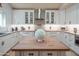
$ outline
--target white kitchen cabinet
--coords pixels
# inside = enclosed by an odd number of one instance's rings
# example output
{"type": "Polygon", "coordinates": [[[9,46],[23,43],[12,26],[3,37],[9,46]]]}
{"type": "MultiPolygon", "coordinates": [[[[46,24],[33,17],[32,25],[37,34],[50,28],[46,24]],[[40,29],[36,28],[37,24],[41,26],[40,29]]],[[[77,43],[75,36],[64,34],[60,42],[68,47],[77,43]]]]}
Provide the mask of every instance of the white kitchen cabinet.
{"type": "Polygon", "coordinates": [[[59,32],[57,38],[58,36],[58,40],[62,42],[65,38],[64,37],[64,33],[63,32],[59,32]]]}
{"type": "Polygon", "coordinates": [[[59,10],[59,17],[58,21],[59,19],[59,24],[66,24],[65,17],[65,10],[59,10]]]}
{"type": "Polygon", "coordinates": [[[75,4],[77,5],[76,12],[77,10],[77,16],[76,14],[77,20],[77,22],[75,23],[79,24],[79,4],[75,4]]]}
{"type": "Polygon", "coordinates": [[[73,34],[66,33],[64,32],[60,32],[58,35],[58,40],[69,46],[76,44],[75,43],[75,39],[73,34]]]}
{"type": "Polygon", "coordinates": [[[2,43],[3,41],[1,37],[0,38],[0,52],[1,54],[3,50],[2,46],[2,43]]]}
{"type": "Polygon", "coordinates": [[[71,45],[75,45],[75,35],[71,34],[69,34],[69,41],[71,45]]]}
{"type": "Polygon", "coordinates": [[[45,13],[45,24],[58,24],[59,22],[59,11],[55,10],[46,10],[45,13]]]}
{"type": "Polygon", "coordinates": [[[79,19],[78,21],[79,15],[78,16],[79,12],[79,4],[74,4],[69,7],[65,9],[59,10],[60,11],[59,14],[60,19],[59,17],[60,21],[59,23],[62,24],[79,24],[79,19]]]}
{"type": "Polygon", "coordinates": [[[66,9],[66,24],[76,24],[77,22],[77,6],[76,5],[72,5],[72,6],[66,9]]]}
{"type": "Polygon", "coordinates": [[[31,37],[35,35],[34,32],[19,32],[19,34],[21,38],[25,38],[31,36],[31,37]]]}
{"type": "MultiPolygon", "coordinates": [[[[79,48],[76,44],[75,46],[75,36],[72,34],[68,33],[60,32],[58,38],[59,36],[58,40],[65,44],[65,45],[78,54],[79,54],[79,48]]],[[[71,52],[67,52],[66,55],[77,55],[75,53],[71,52]]]]}
{"type": "Polygon", "coordinates": [[[25,11],[25,24],[34,24],[34,11],[32,10],[27,10],[29,11],[25,11]]]}
{"type": "Polygon", "coordinates": [[[13,33],[11,34],[7,34],[6,36],[0,37],[0,44],[1,50],[0,48],[0,53],[3,53],[4,54],[12,48],[20,39],[18,41],[17,35],[16,37],[17,33],[13,33]]]}
{"type": "Polygon", "coordinates": [[[65,35],[64,40],[65,42],[64,43],[68,45],[69,45],[69,47],[75,44],[75,36],[73,34],[65,33],[64,32],[65,35]]]}
{"type": "Polygon", "coordinates": [[[71,19],[72,19],[71,23],[74,24],[76,24],[77,20],[76,18],[77,14],[76,10],[76,6],[75,4],[72,8],[71,6],[72,13],[71,11],[72,15],[71,13],[72,17],[71,19]]]}
{"type": "Polygon", "coordinates": [[[47,35],[53,38],[58,39],[59,39],[59,32],[55,32],[51,31],[53,32],[47,32],[47,35]]]}
{"type": "Polygon", "coordinates": [[[70,18],[70,14],[71,12],[69,7],[68,9],[66,9],[65,13],[66,11],[65,16],[65,23],[68,24],[70,23],[68,22],[71,22],[70,18]]]}
{"type": "Polygon", "coordinates": [[[13,13],[13,24],[34,24],[34,10],[14,10],[13,13]]]}
{"type": "Polygon", "coordinates": [[[13,24],[25,24],[25,15],[24,11],[20,10],[14,10],[13,13],[13,24]]]}
{"type": "Polygon", "coordinates": [[[56,10],[54,16],[54,24],[60,24],[59,21],[60,23],[59,14],[59,10],[56,10]]]}

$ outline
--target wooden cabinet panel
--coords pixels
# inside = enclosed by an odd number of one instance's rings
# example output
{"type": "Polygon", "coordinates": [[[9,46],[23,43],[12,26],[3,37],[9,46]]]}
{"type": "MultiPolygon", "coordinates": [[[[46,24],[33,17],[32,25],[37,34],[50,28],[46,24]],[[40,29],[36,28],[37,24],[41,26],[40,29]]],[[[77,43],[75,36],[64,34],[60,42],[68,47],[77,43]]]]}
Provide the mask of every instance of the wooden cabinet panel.
{"type": "Polygon", "coordinates": [[[40,51],[40,55],[43,56],[65,56],[65,51],[40,51]]]}
{"type": "Polygon", "coordinates": [[[42,56],[56,56],[57,55],[57,51],[41,51],[40,54],[42,56]]]}
{"type": "Polygon", "coordinates": [[[27,51],[27,56],[38,56],[38,51],[27,51]]]}
{"type": "Polygon", "coordinates": [[[66,51],[16,51],[15,54],[15,56],[65,56],[66,55],[66,51]]]}
{"type": "Polygon", "coordinates": [[[16,51],[15,54],[15,56],[38,56],[38,51],[16,51]]]}

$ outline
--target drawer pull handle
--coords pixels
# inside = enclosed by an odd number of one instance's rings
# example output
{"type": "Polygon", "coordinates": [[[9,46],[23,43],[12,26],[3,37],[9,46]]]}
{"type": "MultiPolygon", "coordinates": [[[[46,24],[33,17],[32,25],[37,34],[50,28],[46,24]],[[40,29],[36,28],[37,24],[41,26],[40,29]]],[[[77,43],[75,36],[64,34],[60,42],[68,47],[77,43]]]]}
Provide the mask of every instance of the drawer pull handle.
{"type": "Polygon", "coordinates": [[[48,56],[52,56],[53,54],[52,53],[48,53],[48,56]]]}
{"type": "Polygon", "coordinates": [[[33,56],[34,54],[33,53],[29,53],[29,56],[33,56]]]}
{"type": "Polygon", "coordinates": [[[4,45],[4,41],[2,41],[1,45],[3,46],[4,45]]]}

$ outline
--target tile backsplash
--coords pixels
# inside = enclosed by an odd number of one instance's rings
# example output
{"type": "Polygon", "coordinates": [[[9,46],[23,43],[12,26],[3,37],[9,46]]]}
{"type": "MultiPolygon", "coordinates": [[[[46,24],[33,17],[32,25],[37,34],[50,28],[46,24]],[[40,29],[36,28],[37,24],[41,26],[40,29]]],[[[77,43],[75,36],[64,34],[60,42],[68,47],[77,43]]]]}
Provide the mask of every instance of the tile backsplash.
{"type": "Polygon", "coordinates": [[[13,31],[11,30],[16,31],[34,31],[35,30],[35,26],[30,24],[28,25],[11,25],[8,29],[8,31],[13,31]]]}
{"type": "MultiPolygon", "coordinates": [[[[79,33],[79,25],[75,24],[71,25],[57,25],[49,24],[45,24],[47,25],[43,25],[43,28],[47,31],[63,31],[62,28],[65,29],[63,30],[69,32],[74,33],[74,28],[78,29],[77,30],[77,33],[79,33]]],[[[35,31],[35,28],[36,26],[32,24],[26,24],[24,25],[13,25],[9,26],[8,31],[13,31],[11,30],[16,31],[35,31]]]]}

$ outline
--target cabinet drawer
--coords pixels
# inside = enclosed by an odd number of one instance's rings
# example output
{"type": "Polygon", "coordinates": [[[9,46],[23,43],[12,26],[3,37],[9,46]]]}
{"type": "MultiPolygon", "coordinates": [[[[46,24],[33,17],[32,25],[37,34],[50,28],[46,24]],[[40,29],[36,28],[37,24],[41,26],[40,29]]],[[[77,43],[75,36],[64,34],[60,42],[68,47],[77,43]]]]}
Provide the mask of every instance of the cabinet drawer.
{"type": "Polygon", "coordinates": [[[38,51],[16,51],[15,54],[17,56],[38,56],[38,51]]]}
{"type": "Polygon", "coordinates": [[[40,54],[42,56],[65,56],[65,51],[41,51],[40,54]]]}
{"type": "Polygon", "coordinates": [[[27,51],[27,54],[25,55],[30,56],[38,56],[38,51],[27,51]]]}

